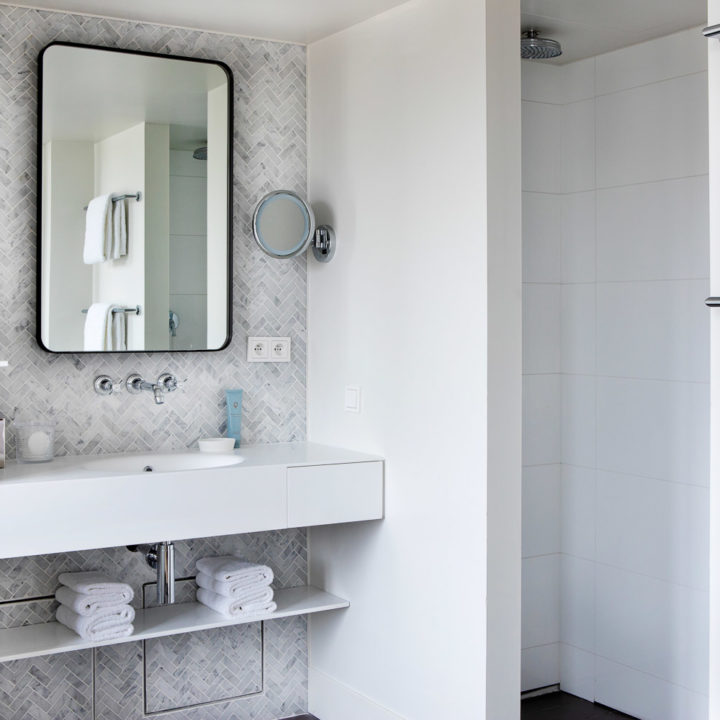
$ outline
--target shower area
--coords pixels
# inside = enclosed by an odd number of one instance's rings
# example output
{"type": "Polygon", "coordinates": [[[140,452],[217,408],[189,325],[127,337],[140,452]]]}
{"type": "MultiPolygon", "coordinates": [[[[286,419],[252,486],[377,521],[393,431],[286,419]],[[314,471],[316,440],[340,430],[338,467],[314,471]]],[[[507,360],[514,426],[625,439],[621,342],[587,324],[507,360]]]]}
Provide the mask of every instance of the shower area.
{"type": "Polygon", "coordinates": [[[524,42],[535,57],[553,52],[540,38],[559,40],[564,52],[558,58],[522,61],[523,139],[523,340],[524,348],[522,689],[525,695],[558,690],[648,720],[708,720],[709,390],[709,313],[704,303],[709,287],[707,41],[701,33],[708,11],[703,2],[605,3],[593,5],[540,0],[523,3],[524,42]]]}

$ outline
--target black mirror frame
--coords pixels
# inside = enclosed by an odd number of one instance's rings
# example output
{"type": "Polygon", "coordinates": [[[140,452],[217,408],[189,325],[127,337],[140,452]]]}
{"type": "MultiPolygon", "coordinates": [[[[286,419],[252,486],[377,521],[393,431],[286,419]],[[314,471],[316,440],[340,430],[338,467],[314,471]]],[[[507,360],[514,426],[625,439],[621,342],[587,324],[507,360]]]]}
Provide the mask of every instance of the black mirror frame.
{"type": "Polygon", "coordinates": [[[233,279],[233,178],[234,98],[234,76],[229,66],[221,61],[174,55],[60,41],[54,41],[42,48],[38,56],[38,78],[37,95],[38,101],[36,185],[36,252],[37,256],[36,285],[36,339],[40,348],[49,353],[61,355],[92,354],[119,354],[168,352],[177,353],[218,352],[227,349],[232,339],[233,279]],[[57,351],[46,348],[41,336],[42,239],[42,164],[43,80],[43,61],[45,52],[55,46],[60,46],[103,51],[214,65],[220,67],[227,77],[228,94],[227,201],[227,296],[227,325],[225,342],[219,348],[190,350],[137,350],[96,352],[90,351],[57,351]]]}

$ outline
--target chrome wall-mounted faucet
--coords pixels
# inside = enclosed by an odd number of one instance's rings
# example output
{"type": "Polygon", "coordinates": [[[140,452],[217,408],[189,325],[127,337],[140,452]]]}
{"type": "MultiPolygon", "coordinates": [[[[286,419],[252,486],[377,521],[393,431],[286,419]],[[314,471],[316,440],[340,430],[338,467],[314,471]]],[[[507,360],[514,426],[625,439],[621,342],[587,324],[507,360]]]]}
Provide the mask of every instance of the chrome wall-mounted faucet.
{"type": "Polygon", "coordinates": [[[152,392],[156,405],[164,404],[164,394],[168,392],[172,392],[179,388],[178,382],[176,377],[169,373],[162,373],[155,384],[144,380],[139,374],[134,373],[127,377],[125,384],[129,393],[134,394],[139,394],[145,391],[152,392]]]}

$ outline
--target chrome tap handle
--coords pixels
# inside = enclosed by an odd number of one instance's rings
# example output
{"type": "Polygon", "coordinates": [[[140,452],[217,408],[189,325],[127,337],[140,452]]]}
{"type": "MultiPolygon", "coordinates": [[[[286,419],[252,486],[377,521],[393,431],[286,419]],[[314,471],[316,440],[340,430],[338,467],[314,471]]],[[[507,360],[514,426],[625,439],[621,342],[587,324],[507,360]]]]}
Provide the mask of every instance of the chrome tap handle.
{"type": "Polygon", "coordinates": [[[93,387],[96,393],[104,396],[108,396],[122,389],[122,384],[114,382],[108,375],[100,375],[94,379],[93,387]]]}
{"type": "Polygon", "coordinates": [[[177,378],[173,375],[169,373],[163,373],[158,377],[157,384],[164,392],[172,392],[178,389],[179,385],[177,378]]]}

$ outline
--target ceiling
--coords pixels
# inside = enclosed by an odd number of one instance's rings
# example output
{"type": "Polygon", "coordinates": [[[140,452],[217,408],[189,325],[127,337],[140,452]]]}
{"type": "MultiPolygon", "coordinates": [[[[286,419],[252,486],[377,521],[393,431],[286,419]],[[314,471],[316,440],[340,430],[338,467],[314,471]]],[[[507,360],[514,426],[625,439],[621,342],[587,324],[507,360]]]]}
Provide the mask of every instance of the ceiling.
{"type": "Polygon", "coordinates": [[[563,45],[563,55],[550,63],[561,64],[600,54],[692,27],[707,24],[707,0],[522,0],[522,30],[534,27],[541,31],[542,36],[558,40],[563,45]]]}
{"type": "Polygon", "coordinates": [[[12,5],[51,9],[169,25],[304,44],[313,42],[406,2],[406,0],[202,0],[92,0],[13,0],[12,5]]]}

